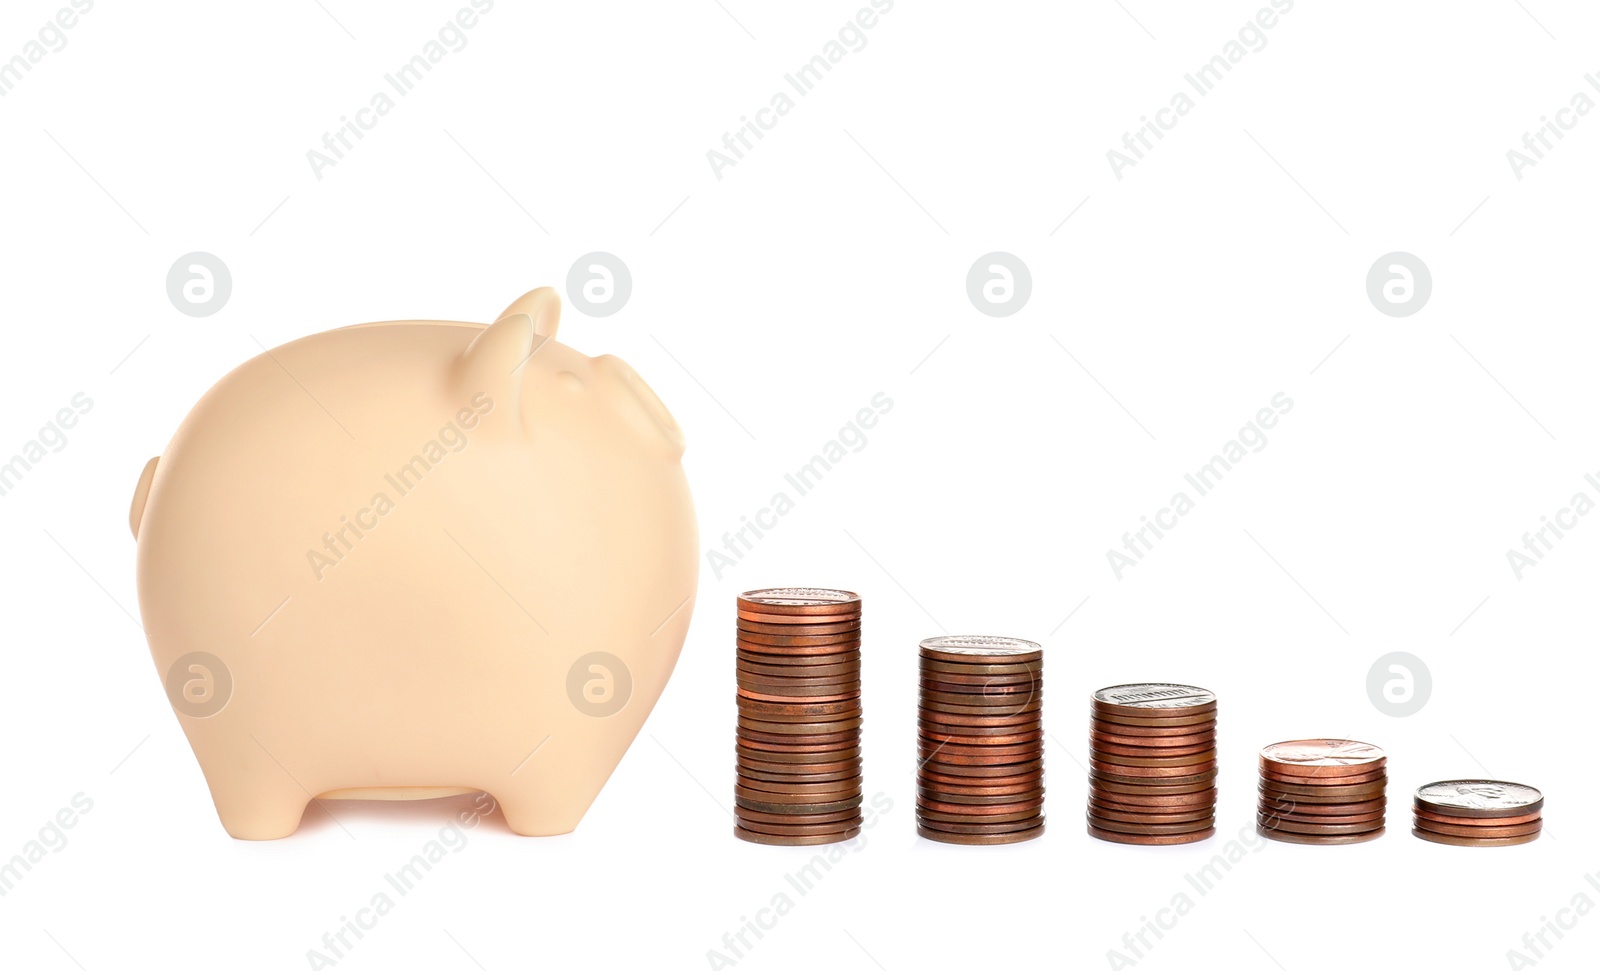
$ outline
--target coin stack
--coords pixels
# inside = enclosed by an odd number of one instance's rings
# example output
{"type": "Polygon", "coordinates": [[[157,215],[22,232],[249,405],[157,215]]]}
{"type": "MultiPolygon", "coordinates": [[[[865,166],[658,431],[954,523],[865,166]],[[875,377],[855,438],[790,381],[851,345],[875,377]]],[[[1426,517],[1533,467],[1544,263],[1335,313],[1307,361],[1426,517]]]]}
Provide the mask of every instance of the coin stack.
{"type": "Polygon", "coordinates": [[[917,791],[917,833],[927,839],[956,844],[999,844],[1026,841],[1044,833],[1043,799],[1042,650],[1038,643],[1007,637],[981,636],[945,636],[925,639],[920,643],[919,752],[917,791]]]}
{"type": "Polygon", "coordinates": [[[1364,742],[1336,739],[1308,739],[1274,743],[1260,751],[1260,780],[1257,828],[1261,835],[1282,842],[1309,844],[1342,844],[1366,842],[1382,836],[1385,827],[1386,757],[1382,749],[1364,742]]]}
{"type": "Polygon", "coordinates": [[[785,845],[812,845],[848,840],[859,834],[861,825],[860,658],[861,600],[854,592],[828,589],[782,588],[748,591],[737,600],[737,774],[735,791],[736,837],[752,842],[785,845]]]}
{"type": "Polygon", "coordinates": [[[1103,840],[1144,846],[1195,843],[1214,835],[1217,767],[1216,738],[1216,695],[1205,689],[1181,684],[1139,683],[1102,688],[1091,696],[1089,796],[1087,818],[1089,834],[1103,840]]]}
{"type": "Polygon", "coordinates": [[[1493,846],[1516,845],[1535,841],[1541,832],[1543,797],[1539,790],[1526,785],[1488,780],[1453,780],[1428,784],[1419,788],[1414,797],[1414,836],[1434,842],[1462,846],[1493,846]]]}

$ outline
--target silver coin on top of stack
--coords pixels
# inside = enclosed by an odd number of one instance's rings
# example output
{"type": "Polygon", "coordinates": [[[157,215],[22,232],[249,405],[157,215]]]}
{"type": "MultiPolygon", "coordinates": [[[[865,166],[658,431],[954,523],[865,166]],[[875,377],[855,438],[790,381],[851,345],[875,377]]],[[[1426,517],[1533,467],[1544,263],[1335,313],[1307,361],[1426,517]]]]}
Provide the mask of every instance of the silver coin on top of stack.
{"type": "Polygon", "coordinates": [[[811,845],[849,840],[861,832],[861,709],[860,685],[861,599],[850,591],[814,588],[774,588],[746,592],[737,598],[736,650],[738,719],[736,737],[735,836],[750,842],[785,845],[811,845]]]}

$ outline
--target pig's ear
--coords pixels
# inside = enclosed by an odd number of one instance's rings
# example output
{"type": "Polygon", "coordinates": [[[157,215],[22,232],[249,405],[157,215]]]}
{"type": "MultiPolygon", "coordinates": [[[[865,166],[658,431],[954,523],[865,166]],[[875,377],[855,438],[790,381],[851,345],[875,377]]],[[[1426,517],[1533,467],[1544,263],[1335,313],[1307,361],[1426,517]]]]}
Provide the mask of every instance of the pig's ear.
{"type": "Polygon", "coordinates": [[[519,402],[527,363],[550,338],[536,336],[534,321],[525,313],[513,313],[500,319],[480,332],[463,352],[453,368],[455,384],[467,395],[487,394],[491,399],[512,402],[519,402]]]}
{"type": "Polygon", "coordinates": [[[534,290],[520,297],[504,310],[498,319],[517,314],[524,314],[532,320],[534,334],[538,337],[546,339],[555,339],[557,332],[561,307],[559,298],[555,289],[551,287],[543,287],[534,290]]]}

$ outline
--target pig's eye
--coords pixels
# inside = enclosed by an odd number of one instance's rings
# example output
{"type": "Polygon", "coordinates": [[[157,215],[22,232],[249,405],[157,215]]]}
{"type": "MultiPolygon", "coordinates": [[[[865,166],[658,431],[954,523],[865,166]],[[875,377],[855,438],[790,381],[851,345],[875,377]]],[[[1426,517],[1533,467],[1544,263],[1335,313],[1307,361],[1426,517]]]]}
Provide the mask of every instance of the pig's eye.
{"type": "Polygon", "coordinates": [[[584,387],[583,379],[573,371],[565,370],[558,372],[556,378],[563,388],[572,391],[581,391],[584,387]]]}

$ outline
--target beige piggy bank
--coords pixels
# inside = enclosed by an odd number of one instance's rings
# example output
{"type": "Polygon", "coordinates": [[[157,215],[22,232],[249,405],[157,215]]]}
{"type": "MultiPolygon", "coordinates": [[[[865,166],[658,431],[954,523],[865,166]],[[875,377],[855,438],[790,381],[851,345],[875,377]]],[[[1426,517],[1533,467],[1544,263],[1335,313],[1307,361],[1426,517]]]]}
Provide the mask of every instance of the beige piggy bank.
{"type": "Polygon", "coordinates": [[[575,827],[638,732],[674,668],[690,622],[697,579],[697,536],[679,429],[661,402],[626,364],[610,355],[590,359],[555,340],[560,301],[547,287],[516,300],[493,325],[425,321],[364,324],[302,338],[252,359],[224,378],[196,404],[161,457],[144,468],[129,516],[137,540],[139,601],[154,661],[229,834],[249,840],[291,835],[312,798],[417,798],[484,790],[497,800],[512,831],[527,835],[565,834],[575,827]]]}

